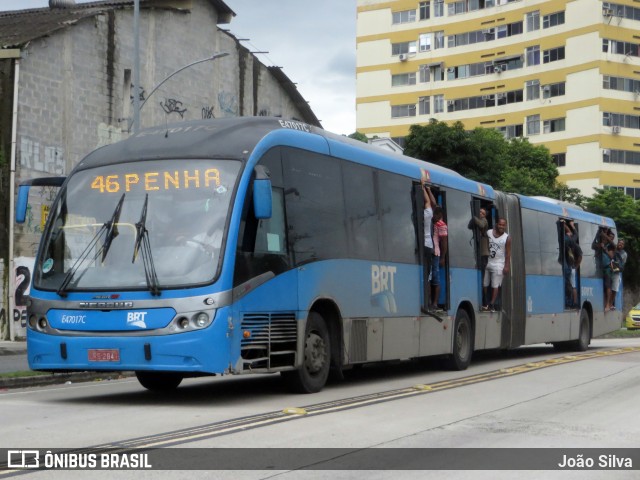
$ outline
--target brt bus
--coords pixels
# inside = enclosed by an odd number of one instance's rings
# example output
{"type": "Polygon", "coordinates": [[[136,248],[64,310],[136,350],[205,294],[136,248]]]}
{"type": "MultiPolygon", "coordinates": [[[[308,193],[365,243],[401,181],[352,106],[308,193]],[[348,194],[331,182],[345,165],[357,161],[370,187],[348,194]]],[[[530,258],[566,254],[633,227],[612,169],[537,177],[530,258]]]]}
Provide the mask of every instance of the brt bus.
{"type": "Polygon", "coordinates": [[[30,186],[55,185],[61,187],[51,208],[36,259],[28,311],[27,343],[30,368],[41,371],[134,371],[143,387],[153,390],[175,389],[186,376],[278,372],[298,392],[317,392],[324,387],[330,370],[340,371],[364,363],[439,355],[454,369],[466,369],[475,350],[506,349],[543,342],[584,351],[593,337],[620,328],[620,312],[604,312],[602,273],[590,244],[600,228],[616,229],[613,221],[558,202],[503,193],[434,164],[391,153],[299,122],[263,117],[189,121],[142,131],[121,142],[99,148],[84,158],[67,177],[27,180],[19,189],[16,221],[24,221],[30,186]],[[482,312],[481,262],[475,230],[468,229],[470,219],[481,207],[487,209],[490,224],[505,217],[512,240],[511,273],[505,277],[498,312],[482,312]],[[440,297],[441,313],[429,311],[429,288],[423,288],[423,182],[425,178],[444,210],[450,238],[440,297]],[[560,221],[574,220],[584,255],[577,277],[578,309],[565,305],[560,221]]]}

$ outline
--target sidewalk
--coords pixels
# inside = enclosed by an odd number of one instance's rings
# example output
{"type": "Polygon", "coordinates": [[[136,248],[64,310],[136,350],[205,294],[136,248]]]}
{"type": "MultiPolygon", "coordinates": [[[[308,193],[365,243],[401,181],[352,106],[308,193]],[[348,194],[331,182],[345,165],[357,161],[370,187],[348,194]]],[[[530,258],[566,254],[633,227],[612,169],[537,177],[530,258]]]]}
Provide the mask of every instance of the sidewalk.
{"type": "Polygon", "coordinates": [[[26,345],[26,341],[6,341],[2,340],[4,341],[0,341],[0,355],[11,355],[26,354],[27,350],[26,345]]]}

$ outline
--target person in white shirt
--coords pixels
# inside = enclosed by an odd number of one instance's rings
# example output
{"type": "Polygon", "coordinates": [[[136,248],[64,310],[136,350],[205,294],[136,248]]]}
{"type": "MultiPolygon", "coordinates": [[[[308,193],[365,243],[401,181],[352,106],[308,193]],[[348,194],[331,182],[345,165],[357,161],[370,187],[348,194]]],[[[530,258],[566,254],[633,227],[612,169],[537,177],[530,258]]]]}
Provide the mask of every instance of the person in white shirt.
{"type": "Polygon", "coordinates": [[[482,306],[482,311],[495,311],[495,305],[504,275],[509,274],[510,266],[511,238],[505,231],[507,224],[506,220],[501,217],[496,223],[493,229],[488,231],[487,234],[489,241],[489,252],[490,252],[483,282],[484,297],[488,299],[487,292],[488,287],[491,286],[492,290],[490,304],[482,306]]]}
{"type": "Polygon", "coordinates": [[[432,268],[432,258],[434,245],[431,231],[432,227],[433,208],[436,204],[435,198],[430,188],[423,181],[422,185],[424,200],[424,253],[423,276],[423,310],[428,312],[430,301],[430,285],[429,281],[432,268]]]}

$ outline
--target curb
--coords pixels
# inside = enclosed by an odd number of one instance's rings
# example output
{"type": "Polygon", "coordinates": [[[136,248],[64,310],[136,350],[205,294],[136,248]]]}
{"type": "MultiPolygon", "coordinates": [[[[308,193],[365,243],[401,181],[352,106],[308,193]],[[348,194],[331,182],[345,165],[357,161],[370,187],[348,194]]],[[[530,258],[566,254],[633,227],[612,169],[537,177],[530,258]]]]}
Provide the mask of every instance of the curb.
{"type": "Polygon", "coordinates": [[[72,373],[59,373],[43,375],[37,375],[21,377],[0,377],[0,389],[25,388],[30,387],[54,385],[58,384],[75,383],[95,381],[115,380],[134,376],[133,372],[76,372],[72,373]]]}

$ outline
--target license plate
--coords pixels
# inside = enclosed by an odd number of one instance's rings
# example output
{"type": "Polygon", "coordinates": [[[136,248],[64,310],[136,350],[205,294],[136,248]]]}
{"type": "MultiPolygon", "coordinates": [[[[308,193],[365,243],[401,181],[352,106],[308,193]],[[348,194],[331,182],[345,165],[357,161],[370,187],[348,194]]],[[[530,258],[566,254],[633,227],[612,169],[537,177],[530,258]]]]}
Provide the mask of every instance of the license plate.
{"type": "Polygon", "coordinates": [[[88,360],[92,362],[119,362],[120,358],[119,349],[88,349],[88,360]]]}

